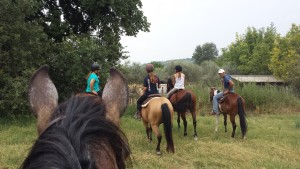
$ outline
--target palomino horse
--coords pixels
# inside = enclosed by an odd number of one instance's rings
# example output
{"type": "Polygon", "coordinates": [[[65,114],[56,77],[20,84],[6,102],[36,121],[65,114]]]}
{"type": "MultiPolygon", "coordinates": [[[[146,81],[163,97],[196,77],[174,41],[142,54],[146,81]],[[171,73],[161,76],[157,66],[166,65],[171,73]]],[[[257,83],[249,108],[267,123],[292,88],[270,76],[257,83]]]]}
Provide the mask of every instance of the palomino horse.
{"type": "MultiPolygon", "coordinates": [[[[180,117],[182,118],[184,126],[184,136],[187,136],[187,127],[186,112],[189,110],[192,116],[193,121],[194,133],[194,138],[195,140],[199,139],[197,137],[196,124],[197,124],[196,119],[196,96],[193,91],[189,90],[179,90],[171,96],[170,101],[171,102],[174,109],[178,114],[177,123],[178,121],[178,128],[180,128],[180,117]]],[[[169,78],[167,82],[167,92],[168,92],[174,87],[170,78],[169,78]]]]}
{"type": "Polygon", "coordinates": [[[159,126],[162,122],[164,125],[164,132],[167,143],[167,147],[166,150],[173,153],[175,152],[172,133],[172,124],[174,112],[173,108],[170,102],[167,98],[163,97],[151,97],[149,101],[146,101],[146,103],[142,105],[141,116],[144,125],[146,129],[146,133],[148,138],[151,143],[152,139],[152,129],[153,131],[157,137],[158,143],[157,142],[156,152],[159,156],[161,154],[160,149],[160,145],[162,137],[162,136],[159,131],[159,126]]]}
{"type": "MultiPolygon", "coordinates": [[[[232,124],[233,131],[232,132],[231,137],[234,137],[235,135],[236,126],[235,119],[236,114],[238,114],[239,115],[240,125],[242,133],[242,138],[246,138],[247,126],[245,111],[245,102],[243,98],[237,94],[235,93],[230,93],[225,96],[224,95],[224,99],[221,104],[220,102],[219,105],[219,109],[222,114],[223,112],[224,117],[224,120],[225,132],[227,132],[227,113],[230,117],[230,120],[232,124]]],[[[217,94],[219,92],[215,87],[211,87],[210,94],[210,101],[214,100],[213,99],[213,96],[217,94]]],[[[218,129],[219,115],[216,115],[216,126],[215,131],[219,130],[218,129]]]]}
{"type": "Polygon", "coordinates": [[[38,69],[31,78],[29,86],[29,97],[30,107],[37,119],[37,127],[39,136],[21,167],[26,169],[33,168],[71,168],[75,169],[88,168],[92,169],[101,168],[110,168],[115,169],[126,168],[126,164],[131,166],[130,159],[130,150],[127,138],[119,127],[119,119],[126,109],[128,101],[128,89],[127,82],[122,74],[114,69],[110,69],[110,77],[104,89],[102,99],[97,96],[93,96],[86,94],[79,94],[70,98],[58,106],[58,94],[56,89],[48,74],[48,66],[46,65],[38,69]],[[129,159],[129,163],[125,162],[129,159]]]}

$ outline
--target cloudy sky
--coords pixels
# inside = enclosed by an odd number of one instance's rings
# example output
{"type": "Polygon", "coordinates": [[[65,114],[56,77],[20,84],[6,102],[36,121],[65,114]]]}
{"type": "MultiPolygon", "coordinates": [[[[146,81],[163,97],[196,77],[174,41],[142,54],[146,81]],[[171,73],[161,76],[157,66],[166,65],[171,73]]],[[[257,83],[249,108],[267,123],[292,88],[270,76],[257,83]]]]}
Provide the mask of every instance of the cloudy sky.
{"type": "Polygon", "coordinates": [[[197,45],[201,45],[207,42],[211,42],[215,43],[218,49],[226,47],[235,41],[236,33],[245,34],[247,27],[253,27],[257,29],[269,27],[272,22],[279,33],[283,36],[290,30],[292,23],[300,25],[300,0],[141,0],[143,4],[142,10],[150,23],[151,23],[150,32],[141,32],[135,37],[122,37],[121,42],[126,48],[124,49],[129,52],[131,62],[146,63],[153,61],[162,61],[186,58],[191,58],[194,51],[197,45]]]}

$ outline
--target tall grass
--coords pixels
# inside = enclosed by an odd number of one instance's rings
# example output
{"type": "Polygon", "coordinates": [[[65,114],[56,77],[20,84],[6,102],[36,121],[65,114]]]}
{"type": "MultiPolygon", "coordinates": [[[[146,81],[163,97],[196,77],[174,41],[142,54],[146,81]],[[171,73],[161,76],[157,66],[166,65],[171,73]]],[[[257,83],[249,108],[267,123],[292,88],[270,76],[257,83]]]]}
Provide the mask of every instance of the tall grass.
{"type": "Polygon", "coordinates": [[[36,121],[33,117],[29,116],[22,116],[18,117],[13,117],[15,118],[7,117],[1,117],[0,120],[0,169],[14,169],[18,167],[24,159],[33,143],[37,136],[37,131],[35,127],[35,123],[36,121]]]}
{"type": "MultiPolygon", "coordinates": [[[[135,104],[129,106],[125,114],[121,119],[121,127],[128,139],[132,152],[132,162],[133,168],[158,169],[166,168],[179,169],[189,169],[206,168],[210,169],[221,168],[241,169],[264,168],[280,169],[291,168],[300,168],[300,128],[296,126],[300,122],[299,114],[293,113],[282,115],[278,112],[277,114],[261,115],[247,115],[249,129],[245,140],[241,139],[241,133],[239,125],[237,127],[236,134],[236,138],[230,139],[230,133],[232,130],[230,123],[228,126],[229,133],[224,133],[224,128],[221,122],[218,132],[214,132],[214,116],[197,116],[197,123],[198,139],[196,142],[193,138],[192,119],[190,115],[187,116],[188,124],[188,136],[184,137],[182,128],[178,129],[176,120],[177,114],[174,118],[173,129],[173,135],[176,152],[173,154],[166,152],[166,143],[163,131],[163,126],[160,126],[160,131],[163,135],[161,146],[162,156],[157,156],[155,152],[157,140],[153,133],[153,142],[149,143],[147,139],[145,129],[141,121],[136,120],[132,117],[135,110],[135,104]]],[[[35,126],[36,120],[33,118],[20,118],[16,119],[0,119],[0,169],[13,169],[18,168],[26,156],[37,135],[35,126]]]]}
{"type": "MultiPolygon", "coordinates": [[[[152,143],[148,143],[143,123],[134,119],[133,115],[136,110],[136,104],[129,105],[124,116],[121,121],[121,127],[127,136],[132,150],[133,168],[147,168],[151,169],[170,168],[176,169],[205,168],[290,168],[300,168],[300,118],[299,114],[300,108],[300,102],[291,89],[272,86],[258,86],[251,84],[240,87],[236,85],[236,92],[246,99],[246,109],[248,125],[248,132],[246,141],[241,139],[241,132],[238,124],[236,134],[237,138],[231,139],[230,136],[232,129],[230,122],[228,122],[228,134],[224,133],[224,128],[222,122],[219,123],[219,132],[214,133],[214,117],[207,116],[207,112],[211,110],[211,104],[209,100],[209,86],[200,84],[194,85],[188,85],[187,88],[192,90],[196,93],[198,101],[201,103],[201,109],[197,111],[197,121],[198,141],[193,140],[192,117],[188,113],[188,136],[183,138],[183,129],[177,129],[176,114],[173,122],[173,132],[176,154],[170,154],[165,151],[166,143],[164,137],[161,146],[163,155],[158,157],[155,153],[155,148],[157,141],[154,134],[152,143]]],[[[18,168],[21,164],[35,140],[37,136],[35,124],[36,120],[30,116],[23,116],[14,118],[4,117],[0,117],[0,169],[9,169],[18,168]]],[[[162,125],[159,130],[163,133],[162,125]]],[[[239,124],[238,117],[235,122],[239,124]]]]}
{"type": "MultiPolygon", "coordinates": [[[[235,83],[235,92],[242,96],[245,100],[246,104],[246,109],[252,113],[286,113],[296,111],[300,112],[300,99],[297,97],[292,88],[283,87],[279,86],[272,86],[270,85],[260,86],[253,84],[248,84],[241,86],[235,83]]],[[[204,85],[200,83],[194,85],[188,85],[187,88],[193,90],[197,94],[198,100],[200,100],[202,104],[203,111],[207,112],[207,109],[211,109],[211,104],[209,100],[209,96],[210,86],[204,85]]]]}

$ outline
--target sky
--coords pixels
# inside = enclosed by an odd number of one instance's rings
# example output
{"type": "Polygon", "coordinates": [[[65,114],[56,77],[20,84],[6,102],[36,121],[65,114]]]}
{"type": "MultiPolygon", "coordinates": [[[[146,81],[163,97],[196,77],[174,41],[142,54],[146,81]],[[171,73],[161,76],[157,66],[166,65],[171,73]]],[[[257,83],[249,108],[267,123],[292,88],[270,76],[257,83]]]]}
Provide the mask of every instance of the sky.
{"type": "Polygon", "coordinates": [[[136,37],[123,36],[120,41],[125,48],[124,50],[129,52],[130,57],[127,61],[145,64],[154,61],[165,61],[169,60],[191,58],[197,46],[208,42],[216,44],[219,51],[223,48],[227,47],[233,42],[235,42],[236,34],[243,35],[248,27],[253,27],[257,29],[266,28],[273,23],[277,32],[283,36],[289,31],[293,23],[300,25],[300,0],[141,0],[143,5],[142,10],[150,23],[150,32],[139,32],[136,37]]]}

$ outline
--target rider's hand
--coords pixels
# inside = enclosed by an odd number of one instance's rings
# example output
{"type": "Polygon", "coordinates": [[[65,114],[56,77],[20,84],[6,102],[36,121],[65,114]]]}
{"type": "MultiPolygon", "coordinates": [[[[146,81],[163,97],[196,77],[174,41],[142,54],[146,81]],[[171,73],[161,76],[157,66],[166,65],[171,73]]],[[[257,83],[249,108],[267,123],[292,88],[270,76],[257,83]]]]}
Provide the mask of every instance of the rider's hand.
{"type": "Polygon", "coordinates": [[[93,94],[97,95],[99,94],[95,91],[92,91],[93,94]]]}
{"type": "Polygon", "coordinates": [[[223,95],[225,95],[229,93],[229,91],[228,90],[224,90],[223,93],[223,95]]]}

